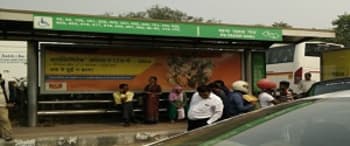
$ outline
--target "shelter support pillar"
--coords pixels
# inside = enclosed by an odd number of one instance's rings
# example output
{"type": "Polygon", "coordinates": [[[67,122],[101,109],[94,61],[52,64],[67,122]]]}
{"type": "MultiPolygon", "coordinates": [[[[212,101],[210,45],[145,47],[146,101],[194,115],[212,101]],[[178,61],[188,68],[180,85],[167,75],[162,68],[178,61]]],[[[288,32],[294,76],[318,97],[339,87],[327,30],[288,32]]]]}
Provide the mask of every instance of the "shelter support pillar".
{"type": "Polygon", "coordinates": [[[242,72],[243,70],[242,75],[242,79],[246,81],[249,85],[249,92],[251,95],[252,91],[252,86],[253,88],[252,83],[253,85],[252,80],[252,51],[249,49],[244,49],[243,55],[242,59],[243,57],[242,64],[243,67],[242,72]]]}
{"type": "Polygon", "coordinates": [[[257,94],[260,90],[256,85],[259,80],[263,78],[266,78],[266,64],[265,51],[261,50],[248,49],[250,50],[245,50],[243,54],[242,65],[243,66],[242,79],[248,82],[249,86],[249,93],[254,95],[258,95],[257,94]]]}
{"type": "Polygon", "coordinates": [[[28,77],[27,75],[28,85],[27,93],[28,95],[28,126],[33,127],[35,127],[37,123],[37,106],[38,86],[38,42],[36,41],[28,41],[27,53],[27,69],[28,77]]]}

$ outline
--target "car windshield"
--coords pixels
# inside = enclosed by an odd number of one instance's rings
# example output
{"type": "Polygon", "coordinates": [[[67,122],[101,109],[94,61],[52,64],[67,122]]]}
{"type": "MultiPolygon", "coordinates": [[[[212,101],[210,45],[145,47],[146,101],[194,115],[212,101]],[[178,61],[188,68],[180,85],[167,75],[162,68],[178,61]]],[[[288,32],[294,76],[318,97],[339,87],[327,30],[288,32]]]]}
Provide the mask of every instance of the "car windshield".
{"type": "Polygon", "coordinates": [[[235,129],[203,143],[202,145],[215,145],[219,146],[226,145],[249,146],[346,146],[350,144],[350,137],[349,139],[350,131],[350,99],[326,99],[328,100],[323,100],[311,105],[303,107],[299,109],[277,117],[264,123],[258,124],[255,127],[239,132],[235,129]],[[235,130],[236,132],[231,132],[235,130]]]}

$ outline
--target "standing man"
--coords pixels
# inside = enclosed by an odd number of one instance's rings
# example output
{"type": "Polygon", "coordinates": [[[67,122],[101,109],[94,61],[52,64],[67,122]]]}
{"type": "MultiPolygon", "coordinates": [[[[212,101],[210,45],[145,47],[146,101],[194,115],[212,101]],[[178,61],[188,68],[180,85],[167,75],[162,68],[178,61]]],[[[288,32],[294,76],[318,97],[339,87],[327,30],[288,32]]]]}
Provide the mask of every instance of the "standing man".
{"type": "Polygon", "coordinates": [[[306,79],[300,81],[299,85],[298,86],[299,89],[301,94],[306,93],[315,82],[316,81],[311,80],[311,74],[312,73],[308,72],[304,74],[304,78],[306,79]]]}
{"type": "Polygon", "coordinates": [[[197,92],[192,96],[188,113],[188,131],[207,125],[209,125],[221,118],[223,111],[223,103],[220,98],[216,95],[210,92],[210,88],[206,85],[202,85],[197,88],[197,92]]]}
{"type": "Polygon", "coordinates": [[[7,104],[9,100],[7,94],[6,95],[5,84],[5,80],[3,79],[1,73],[0,75],[0,87],[1,85],[0,94],[0,132],[2,138],[6,141],[10,141],[13,139],[12,134],[12,128],[10,120],[9,121],[8,107],[13,106],[12,104],[7,104]]]}
{"type": "Polygon", "coordinates": [[[124,126],[130,126],[130,121],[133,120],[134,120],[133,107],[133,103],[132,103],[134,95],[134,93],[130,91],[128,91],[128,85],[126,84],[120,84],[119,87],[119,91],[114,92],[113,94],[115,102],[117,105],[121,105],[122,107],[122,111],[124,122],[124,126]]]}

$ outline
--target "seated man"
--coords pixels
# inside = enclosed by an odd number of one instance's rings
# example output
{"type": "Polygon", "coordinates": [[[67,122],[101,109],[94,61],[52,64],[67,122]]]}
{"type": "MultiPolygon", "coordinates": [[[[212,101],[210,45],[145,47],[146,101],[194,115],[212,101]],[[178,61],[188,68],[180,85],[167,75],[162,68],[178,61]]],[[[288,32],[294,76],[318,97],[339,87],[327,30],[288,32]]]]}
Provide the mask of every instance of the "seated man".
{"type": "Polygon", "coordinates": [[[123,106],[122,107],[122,111],[124,122],[124,126],[130,126],[130,120],[134,120],[133,107],[133,103],[132,103],[134,95],[134,93],[130,91],[128,91],[128,85],[126,84],[120,84],[119,89],[121,91],[117,91],[113,93],[115,104],[123,106]]]}

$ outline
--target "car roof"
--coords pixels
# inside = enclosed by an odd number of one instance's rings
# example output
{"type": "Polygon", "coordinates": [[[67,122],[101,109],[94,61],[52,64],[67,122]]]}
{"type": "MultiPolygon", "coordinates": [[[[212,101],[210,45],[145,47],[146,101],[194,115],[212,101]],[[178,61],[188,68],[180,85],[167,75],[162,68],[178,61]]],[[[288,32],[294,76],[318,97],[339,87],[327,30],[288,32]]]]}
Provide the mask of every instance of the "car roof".
{"type": "Polygon", "coordinates": [[[342,78],[338,78],[326,80],[320,81],[315,83],[315,85],[320,84],[326,84],[335,83],[350,82],[350,77],[344,77],[342,78]]]}
{"type": "Polygon", "coordinates": [[[303,99],[306,99],[304,100],[314,99],[318,99],[333,98],[350,98],[350,90],[341,90],[343,91],[338,91],[327,93],[322,94],[308,97],[303,99]]]}

